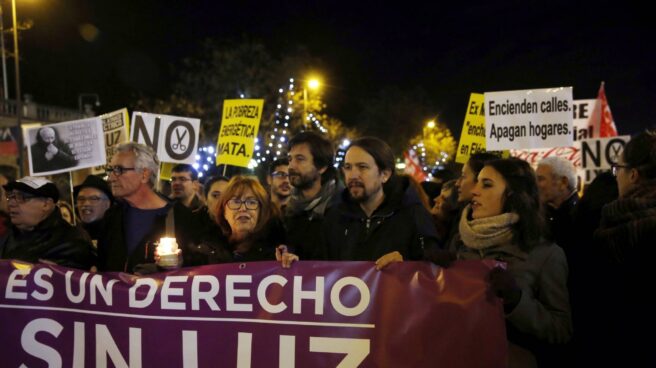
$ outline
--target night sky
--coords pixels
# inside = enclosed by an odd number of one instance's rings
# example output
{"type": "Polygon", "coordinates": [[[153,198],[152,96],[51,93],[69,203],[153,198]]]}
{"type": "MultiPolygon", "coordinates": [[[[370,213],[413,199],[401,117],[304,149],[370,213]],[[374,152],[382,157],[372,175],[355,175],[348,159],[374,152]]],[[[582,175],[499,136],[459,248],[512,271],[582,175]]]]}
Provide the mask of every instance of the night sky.
{"type": "MultiPolygon", "coordinates": [[[[615,2],[605,5],[599,2],[575,6],[563,1],[513,2],[503,5],[491,2],[476,6],[463,2],[423,5],[401,2],[393,6],[382,6],[380,2],[316,2],[173,1],[153,0],[113,1],[34,0],[17,2],[19,20],[33,19],[34,27],[20,35],[22,93],[32,94],[38,103],[77,108],[78,93],[99,93],[102,103],[100,113],[131,105],[137,96],[164,97],[171,91],[175,68],[183,58],[199,52],[202,39],[235,40],[246,38],[261,42],[276,56],[301,45],[306,46],[312,55],[321,59],[325,67],[321,72],[329,88],[324,92],[329,114],[357,127],[357,118],[363,100],[386,88],[410,89],[421,86],[432,108],[458,137],[470,92],[573,86],[575,99],[595,98],[601,81],[606,81],[606,92],[620,134],[634,133],[654,124],[653,111],[656,100],[654,25],[646,9],[615,2]],[[83,38],[79,28],[84,24],[92,24],[99,31],[91,42],[83,38]]],[[[10,5],[3,1],[5,27],[11,27],[10,5]]],[[[13,99],[13,78],[10,78],[10,95],[13,99]]],[[[7,47],[12,48],[11,38],[7,37],[7,47]]]]}

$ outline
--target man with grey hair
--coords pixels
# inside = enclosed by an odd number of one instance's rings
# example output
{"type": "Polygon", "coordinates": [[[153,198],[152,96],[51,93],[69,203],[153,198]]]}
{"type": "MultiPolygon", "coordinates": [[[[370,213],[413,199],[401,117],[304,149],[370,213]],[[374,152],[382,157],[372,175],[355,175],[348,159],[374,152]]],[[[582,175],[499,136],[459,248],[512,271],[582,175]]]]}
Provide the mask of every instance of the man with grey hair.
{"type": "Polygon", "coordinates": [[[560,157],[547,157],[539,162],[536,172],[539,193],[541,201],[545,207],[545,213],[549,224],[552,240],[564,249],[567,254],[571,250],[569,244],[572,240],[573,222],[572,213],[579,200],[577,189],[577,179],[575,169],[572,163],[567,159],[560,157]]]}
{"type": "Polygon", "coordinates": [[[120,271],[134,273],[145,273],[158,270],[154,264],[155,243],[162,237],[175,237],[179,248],[183,250],[191,244],[194,225],[190,222],[191,212],[182,204],[172,202],[154,190],[159,168],[159,161],[155,153],[150,147],[138,143],[131,142],[118,145],[107,169],[108,180],[112,193],[119,203],[106,212],[103,234],[98,241],[98,270],[103,271],[120,271]]]}

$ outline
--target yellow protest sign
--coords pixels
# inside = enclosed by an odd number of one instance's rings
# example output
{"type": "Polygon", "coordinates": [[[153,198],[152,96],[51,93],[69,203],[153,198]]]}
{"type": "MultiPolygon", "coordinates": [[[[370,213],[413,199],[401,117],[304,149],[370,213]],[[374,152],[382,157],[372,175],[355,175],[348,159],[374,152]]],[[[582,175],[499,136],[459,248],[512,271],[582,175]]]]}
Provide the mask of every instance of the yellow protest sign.
{"type": "MultiPolygon", "coordinates": [[[[456,156],[456,162],[464,164],[468,161],[471,155],[480,152],[486,152],[486,140],[484,98],[484,94],[471,93],[464,121],[456,156]]],[[[505,158],[509,157],[509,151],[501,151],[489,152],[496,153],[505,158]]]]}
{"type": "Polygon", "coordinates": [[[253,155],[254,141],[258,133],[259,126],[261,119],[264,100],[260,99],[239,99],[235,100],[224,100],[221,129],[220,130],[217,145],[217,156],[216,165],[225,164],[243,167],[247,167],[253,155]]]}
{"type": "Polygon", "coordinates": [[[173,167],[177,165],[177,163],[163,162],[162,162],[160,166],[160,180],[170,180],[173,167]]]}

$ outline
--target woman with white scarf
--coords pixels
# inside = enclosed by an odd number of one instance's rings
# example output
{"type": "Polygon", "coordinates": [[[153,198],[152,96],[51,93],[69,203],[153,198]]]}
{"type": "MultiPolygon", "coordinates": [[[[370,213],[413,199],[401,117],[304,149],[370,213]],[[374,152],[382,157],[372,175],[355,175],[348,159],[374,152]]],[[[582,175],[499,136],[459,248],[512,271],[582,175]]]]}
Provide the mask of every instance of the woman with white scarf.
{"type": "Polygon", "coordinates": [[[517,159],[500,159],[487,162],[479,174],[477,182],[472,192],[473,198],[462,214],[459,225],[460,240],[457,244],[457,259],[493,259],[507,263],[505,268],[497,267],[490,272],[488,279],[490,292],[503,300],[509,344],[509,366],[533,366],[537,363],[554,363],[555,344],[566,343],[572,336],[571,314],[567,286],[568,268],[564,252],[561,248],[544,240],[545,223],[540,210],[540,204],[534,171],[527,162],[517,159]]]}

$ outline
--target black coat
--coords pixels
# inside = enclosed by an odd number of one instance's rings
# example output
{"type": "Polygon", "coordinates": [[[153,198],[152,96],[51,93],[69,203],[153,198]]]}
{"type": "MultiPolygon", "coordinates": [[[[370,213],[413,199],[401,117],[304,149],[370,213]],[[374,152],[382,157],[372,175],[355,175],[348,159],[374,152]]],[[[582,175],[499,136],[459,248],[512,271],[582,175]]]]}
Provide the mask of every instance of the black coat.
{"type": "Polygon", "coordinates": [[[275,260],[275,250],[278,245],[286,243],[284,226],[278,218],[274,218],[257,233],[252,235],[239,244],[231,243],[218,225],[215,225],[213,232],[204,232],[203,236],[199,243],[195,245],[190,249],[189,257],[185,258],[185,262],[184,266],[195,266],[211,264],[237,262],[268,261],[275,260]],[[248,250],[239,252],[235,250],[239,245],[248,250]]]}
{"type": "Polygon", "coordinates": [[[405,260],[419,260],[423,258],[424,250],[437,247],[438,240],[437,233],[430,214],[422,204],[416,190],[411,186],[408,177],[393,177],[383,186],[385,201],[368,218],[357,202],[351,201],[347,188],[342,193],[342,202],[325,219],[322,234],[325,240],[323,244],[326,258],[330,260],[365,261],[373,261],[388,253],[395,251],[399,251],[405,260]]]}
{"type": "Polygon", "coordinates": [[[12,225],[4,236],[0,238],[0,259],[15,259],[33,263],[37,263],[40,259],[50,261],[62,266],[88,270],[95,264],[95,253],[88,236],[85,232],[71,225],[62,219],[60,212],[56,207],[52,213],[31,231],[22,232],[12,225]]]}
{"type": "Polygon", "coordinates": [[[334,193],[329,194],[328,202],[323,213],[319,213],[314,210],[305,210],[297,212],[292,211],[293,204],[288,203],[284,219],[284,224],[286,232],[286,243],[294,253],[304,260],[321,260],[326,258],[322,248],[322,240],[321,231],[324,220],[340,201],[341,185],[336,181],[334,193]]]}
{"type": "MultiPolygon", "coordinates": [[[[153,226],[131,254],[127,254],[126,239],[124,225],[124,217],[128,204],[120,203],[108,209],[104,217],[102,234],[98,240],[98,270],[135,273],[135,266],[154,262],[155,242],[165,235],[167,214],[157,217],[153,226]]],[[[180,203],[169,203],[170,207],[167,213],[173,210],[175,235],[178,246],[182,251],[183,258],[188,257],[189,249],[198,240],[195,236],[199,231],[190,210],[180,203]]]]}

